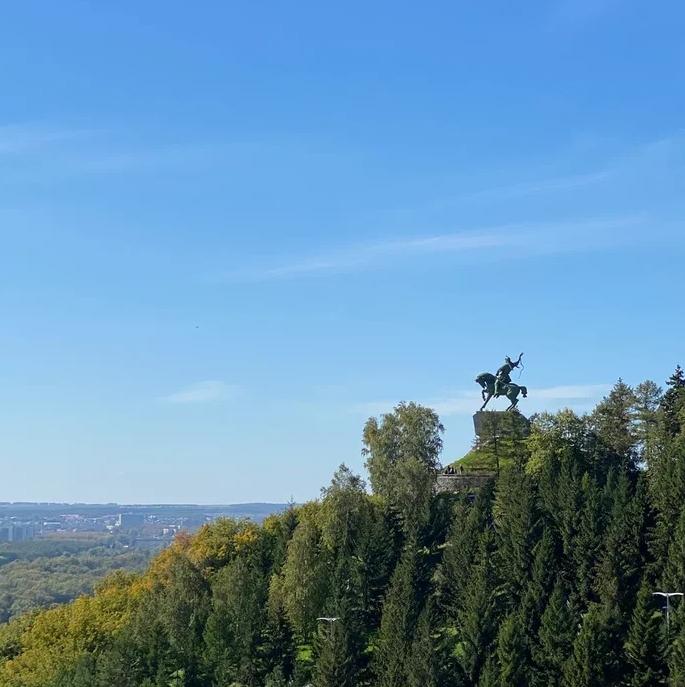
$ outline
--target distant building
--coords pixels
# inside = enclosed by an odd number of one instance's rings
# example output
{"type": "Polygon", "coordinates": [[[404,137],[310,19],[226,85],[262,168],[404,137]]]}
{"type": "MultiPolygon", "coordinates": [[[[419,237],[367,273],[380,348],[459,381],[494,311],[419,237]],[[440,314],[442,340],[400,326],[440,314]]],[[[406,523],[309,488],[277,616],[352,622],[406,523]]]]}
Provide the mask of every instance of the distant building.
{"type": "Polygon", "coordinates": [[[145,522],[145,517],[144,513],[122,513],[118,515],[117,523],[117,527],[122,530],[136,529],[142,527],[145,522]]]}
{"type": "Polygon", "coordinates": [[[31,524],[25,524],[11,523],[1,526],[0,527],[0,542],[18,542],[32,540],[35,536],[35,527],[31,524]]]}
{"type": "Polygon", "coordinates": [[[63,525],[61,521],[44,521],[42,524],[42,530],[43,534],[54,532],[57,532],[63,529],[63,525]]]}

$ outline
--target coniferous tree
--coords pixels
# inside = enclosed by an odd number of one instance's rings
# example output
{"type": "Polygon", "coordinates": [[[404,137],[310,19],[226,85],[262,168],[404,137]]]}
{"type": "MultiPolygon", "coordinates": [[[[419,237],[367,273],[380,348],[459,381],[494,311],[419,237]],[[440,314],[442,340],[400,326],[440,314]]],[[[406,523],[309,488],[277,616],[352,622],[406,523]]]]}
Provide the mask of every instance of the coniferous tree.
{"type": "Polygon", "coordinates": [[[668,436],[673,437],[677,436],[681,431],[683,424],[683,410],[685,407],[685,373],[679,364],[667,382],[667,390],[663,396],[661,405],[663,416],[664,427],[668,436]]]}
{"type": "Polygon", "coordinates": [[[668,684],[674,687],[678,687],[685,684],[685,622],[683,622],[683,608],[679,608],[671,615],[671,627],[669,633],[664,629],[665,625],[665,620],[661,615],[662,629],[667,635],[664,642],[667,646],[668,670],[669,679],[668,684]],[[676,620],[675,624],[672,620],[676,620]]]}
{"type": "Polygon", "coordinates": [[[554,530],[550,525],[543,529],[542,537],[538,541],[535,547],[532,568],[520,606],[522,614],[526,618],[525,631],[528,638],[532,641],[538,631],[542,615],[546,607],[559,573],[559,567],[558,558],[559,554],[554,535],[554,530]]]}
{"type": "Polygon", "coordinates": [[[497,620],[499,600],[495,593],[497,582],[492,556],[495,543],[494,535],[489,529],[481,535],[478,555],[471,568],[471,574],[457,618],[456,653],[465,675],[473,683],[477,683],[486,658],[492,651],[497,629],[497,620]]]}
{"type": "Polygon", "coordinates": [[[404,687],[406,682],[407,658],[414,633],[417,616],[416,584],[417,580],[418,557],[416,540],[409,538],[399,562],[392,576],[388,592],[383,607],[380,630],[378,635],[374,669],[378,687],[404,687]]]}
{"type": "Polygon", "coordinates": [[[357,686],[355,658],[350,649],[351,640],[350,631],[345,624],[345,619],[342,617],[321,625],[319,631],[316,644],[316,654],[314,673],[314,687],[353,687],[357,686]]]}
{"type": "Polygon", "coordinates": [[[554,687],[559,685],[564,666],[571,653],[576,630],[576,620],[574,612],[570,605],[568,597],[561,583],[557,583],[550,597],[547,605],[542,615],[537,642],[533,649],[536,679],[535,683],[541,687],[554,687]]]}
{"type": "Polygon", "coordinates": [[[608,687],[615,684],[610,678],[613,673],[611,645],[611,640],[609,628],[610,623],[606,608],[599,604],[593,603],[583,617],[580,630],[574,641],[572,653],[564,668],[562,681],[563,687],[608,687]]]}
{"type": "Polygon", "coordinates": [[[675,590],[679,591],[685,587],[685,506],[684,506],[677,521],[668,551],[665,564],[662,578],[664,587],[670,590],[675,590]]]}
{"type": "Polygon", "coordinates": [[[485,661],[477,683],[477,687],[500,687],[501,683],[500,682],[499,672],[496,659],[494,655],[488,655],[485,661]]]}
{"type": "Polygon", "coordinates": [[[497,638],[497,660],[499,668],[500,687],[527,687],[530,683],[530,665],[526,635],[522,618],[517,612],[510,614],[505,618],[500,626],[497,638]]]}
{"type": "Polygon", "coordinates": [[[412,643],[407,662],[407,676],[406,687],[439,687],[440,683],[439,679],[440,669],[436,641],[434,635],[434,626],[430,602],[424,608],[419,617],[414,638],[412,643]]]}
{"type": "Polygon", "coordinates": [[[534,489],[530,478],[520,470],[513,468],[503,474],[498,482],[497,494],[493,509],[497,543],[496,557],[498,578],[501,582],[506,596],[505,603],[510,607],[517,605],[529,578],[534,548],[538,535],[538,517],[536,509],[534,489]]]}
{"type": "Polygon", "coordinates": [[[600,491],[596,483],[589,473],[585,473],[581,482],[581,492],[582,505],[578,520],[578,529],[573,538],[573,570],[576,581],[575,587],[582,604],[588,604],[594,597],[594,587],[597,561],[599,556],[603,529],[605,524],[603,515],[600,491]]]}
{"type": "Polygon", "coordinates": [[[436,573],[439,605],[448,621],[454,621],[460,607],[471,572],[471,567],[478,553],[482,533],[490,525],[492,518],[492,507],[494,495],[493,485],[491,483],[484,486],[477,495],[475,501],[472,505],[465,499],[456,504],[453,519],[453,524],[445,545],[442,561],[436,573]]]}
{"type": "Polygon", "coordinates": [[[284,674],[283,670],[279,665],[267,675],[264,687],[288,687],[289,682],[284,674]]]}
{"type": "Polygon", "coordinates": [[[638,593],[625,646],[625,651],[630,668],[628,675],[630,687],[652,687],[663,683],[665,679],[665,672],[666,662],[663,629],[663,620],[660,613],[655,612],[653,600],[649,585],[644,581],[638,593]]]}
{"type": "Polygon", "coordinates": [[[636,428],[636,397],[633,389],[620,379],[606,397],[596,407],[591,416],[591,422],[599,440],[595,448],[594,465],[593,475],[597,478],[601,478],[613,466],[619,466],[623,468],[634,468],[638,457],[637,448],[639,438],[636,428]]]}
{"type": "Polygon", "coordinates": [[[247,685],[254,685],[260,682],[265,672],[264,657],[262,653],[262,642],[267,620],[266,610],[267,590],[266,581],[261,570],[253,565],[244,557],[237,557],[217,573],[212,588],[212,609],[207,619],[205,634],[206,655],[213,668],[218,682],[235,680],[247,685]]]}
{"type": "Polygon", "coordinates": [[[643,479],[639,479],[634,493],[631,487],[630,479],[624,471],[614,483],[609,496],[612,502],[609,524],[603,536],[603,549],[598,566],[597,579],[595,584],[598,596],[605,604],[614,604],[625,630],[627,626],[643,572],[647,555],[646,546],[648,505],[647,501],[646,486],[643,479]]]}
{"type": "Polygon", "coordinates": [[[635,417],[638,454],[640,462],[648,465],[655,455],[655,449],[657,444],[660,414],[660,407],[663,396],[663,390],[654,381],[648,380],[641,383],[634,388],[635,402],[635,417]]]}
{"type": "Polygon", "coordinates": [[[326,562],[321,553],[321,532],[315,520],[316,512],[304,513],[289,543],[287,556],[284,564],[278,589],[284,608],[296,634],[304,641],[308,641],[316,629],[316,618],[321,614],[327,593],[329,580],[326,574],[326,562]]]}

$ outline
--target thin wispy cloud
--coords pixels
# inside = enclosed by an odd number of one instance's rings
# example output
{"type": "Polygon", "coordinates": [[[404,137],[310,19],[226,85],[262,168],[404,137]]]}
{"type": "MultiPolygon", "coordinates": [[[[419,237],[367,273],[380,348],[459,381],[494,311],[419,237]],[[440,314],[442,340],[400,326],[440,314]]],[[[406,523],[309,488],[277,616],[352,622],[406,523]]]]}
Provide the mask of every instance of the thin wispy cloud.
{"type": "Polygon", "coordinates": [[[196,404],[212,402],[228,398],[234,395],[238,388],[222,381],[216,380],[207,380],[195,383],[172,393],[162,397],[162,401],[174,404],[196,404]]]}
{"type": "Polygon", "coordinates": [[[220,141],[150,141],[149,135],[144,142],[133,141],[122,132],[110,129],[70,128],[56,125],[24,123],[20,124],[0,124],[0,163],[5,159],[13,163],[20,158],[26,167],[19,170],[12,166],[3,171],[20,180],[29,180],[57,174],[72,176],[99,174],[115,174],[127,172],[188,171],[225,163],[238,145],[220,141]]]}
{"type": "Polygon", "coordinates": [[[464,231],[402,239],[390,238],[384,241],[360,244],[309,257],[294,256],[288,261],[277,265],[235,270],[222,275],[222,280],[232,282],[256,282],[357,271],[379,267],[411,258],[433,255],[458,254],[477,257],[487,251],[490,256],[522,257],[531,255],[591,249],[627,240],[627,235],[615,231],[640,224],[645,220],[641,217],[618,217],[606,219],[586,219],[573,222],[554,222],[542,224],[510,224],[474,231],[464,231]]]}
{"type": "Polygon", "coordinates": [[[95,132],[87,129],[67,128],[33,124],[5,124],[0,126],[0,155],[10,154],[29,153],[51,148],[55,145],[87,138],[93,136],[95,132]]]}
{"type": "Polygon", "coordinates": [[[521,197],[530,196],[558,191],[572,190],[593,185],[606,180],[612,176],[613,171],[608,169],[589,173],[557,177],[507,185],[497,186],[476,191],[453,198],[450,203],[455,203],[466,200],[488,200],[492,199],[505,200],[521,197]]]}
{"type": "MultiPolygon", "coordinates": [[[[611,384],[587,384],[585,385],[568,385],[538,388],[528,387],[528,405],[534,408],[536,412],[545,411],[554,411],[564,408],[570,408],[579,412],[583,412],[591,408],[605,396],[611,388],[611,384]]],[[[419,401],[423,405],[433,408],[441,417],[471,415],[480,407],[482,400],[480,392],[476,390],[461,390],[450,396],[429,398],[419,401]]],[[[390,412],[397,403],[396,401],[373,401],[354,405],[351,410],[356,414],[375,416],[390,412]]],[[[509,404],[506,398],[498,401],[491,400],[489,408],[501,410],[509,404]]]]}

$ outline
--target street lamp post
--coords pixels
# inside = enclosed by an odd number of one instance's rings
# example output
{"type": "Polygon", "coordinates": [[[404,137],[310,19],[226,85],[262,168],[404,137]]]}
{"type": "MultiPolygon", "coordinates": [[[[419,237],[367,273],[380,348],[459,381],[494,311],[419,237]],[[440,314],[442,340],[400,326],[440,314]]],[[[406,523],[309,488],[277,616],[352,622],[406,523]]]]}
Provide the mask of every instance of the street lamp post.
{"type": "Polygon", "coordinates": [[[680,592],[653,592],[652,595],[665,597],[666,601],[665,609],[666,611],[667,636],[670,635],[670,614],[671,610],[670,599],[672,597],[683,597],[684,593],[680,592]]]}
{"type": "Polygon", "coordinates": [[[318,617],[316,621],[328,623],[328,635],[329,641],[332,641],[332,636],[333,624],[340,619],[337,617],[318,617]]]}

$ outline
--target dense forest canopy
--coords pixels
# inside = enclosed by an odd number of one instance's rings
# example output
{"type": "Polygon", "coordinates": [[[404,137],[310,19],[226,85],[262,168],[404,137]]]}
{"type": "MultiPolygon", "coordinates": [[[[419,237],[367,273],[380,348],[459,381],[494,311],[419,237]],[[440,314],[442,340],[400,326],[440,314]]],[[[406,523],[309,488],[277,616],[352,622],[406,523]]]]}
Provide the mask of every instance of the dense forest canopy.
{"type": "Polygon", "coordinates": [[[531,437],[507,443],[506,469],[473,499],[464,494],[434,493],[433,484],[442,446],[442,425],[433,410],[404,403],[382,418],[369,420],[362,436],[373,496],[361,478],[342,465],[317,500],[268,518],[260,527],[248,521],[222,520],[203,528],[194,537],[182,537],[152,561],[145,574],[116,573],[91,595],[47,611],[24,615],[0,627],[0,686],[13,687],[305,686],[452,687],[572,687],[685,685],[685,613],[675,599],[668,627],[654,590],[685,591],[685,375],[678,367],[663,390],[649,381],[632,388],[620,381],[594,411],[581,417],[568,410],[533,418],[531,437]]]}
{"type": "Polygon", "coordinates": [[[92,591],[96,583],[109,573],[118,570],[143,570],[150,557],[149,551],[123,548],[113,536],[75,539],[59,538],[27,541],[0,545],[0,623],[28,611],[69,601],[81,595],[92,591]]]}

